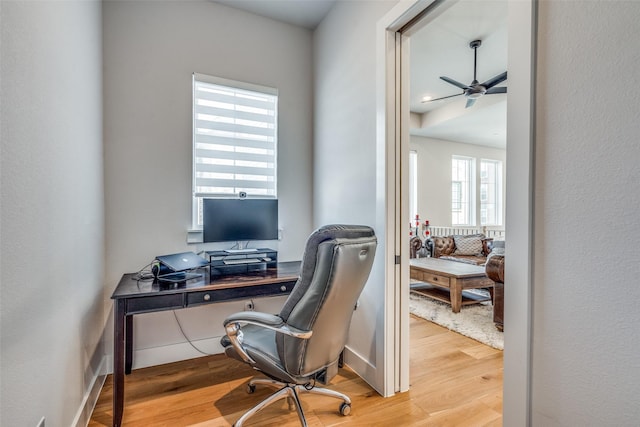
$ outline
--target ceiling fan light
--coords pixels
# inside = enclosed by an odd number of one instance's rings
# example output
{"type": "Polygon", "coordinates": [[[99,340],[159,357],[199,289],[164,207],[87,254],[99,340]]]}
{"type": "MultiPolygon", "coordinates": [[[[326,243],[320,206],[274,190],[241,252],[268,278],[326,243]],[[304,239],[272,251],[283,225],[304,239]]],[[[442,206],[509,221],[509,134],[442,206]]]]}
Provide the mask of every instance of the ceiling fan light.
{"type": "Polygon", "coordinates": [[[440,76],[440,79],[463,90],[462,94],[448,96],[436,99],[436,101],[441,99],[450,98],[455,96],[464,95],[467,100],[465,109],[473,106],[476,100],[486,94],[502,93],[506,93],[506,87],[493,87],[507,79],[507,73],[506,71],[490,79],[483,83],[479,83],[476,77],[477,67],[477,48],[482,44],[481,40],[474,40],[469,45],[474,51],[473,80],[470,85],[465,85],[457,81],[445,76],[440,76]]]}

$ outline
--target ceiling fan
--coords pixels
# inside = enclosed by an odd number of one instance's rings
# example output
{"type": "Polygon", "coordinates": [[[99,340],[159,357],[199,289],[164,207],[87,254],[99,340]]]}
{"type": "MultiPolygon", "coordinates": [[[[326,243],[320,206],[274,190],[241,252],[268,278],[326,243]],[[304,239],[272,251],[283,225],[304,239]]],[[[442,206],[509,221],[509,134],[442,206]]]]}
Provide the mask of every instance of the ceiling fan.
{"type": "Polygon", "coordinates": [[[507,79],[507,73],[506,71],[482,83],[478,82],[476,77],[477,59],[477,48],[481,46],[482,40],[473,40],[469,45],[474,51],[474,77],[472,83],[469,85],[465,85],[450,78],[443,76],[439,78],[463,90],[463,92],[458,94],[422,101],[425,102],[431,102],[463,95],[467,98],[467,100],[465,108],[471,107],[477,99],[484,95],[502,93],[507,93],[507,87],[494,87],[507,79]]]}

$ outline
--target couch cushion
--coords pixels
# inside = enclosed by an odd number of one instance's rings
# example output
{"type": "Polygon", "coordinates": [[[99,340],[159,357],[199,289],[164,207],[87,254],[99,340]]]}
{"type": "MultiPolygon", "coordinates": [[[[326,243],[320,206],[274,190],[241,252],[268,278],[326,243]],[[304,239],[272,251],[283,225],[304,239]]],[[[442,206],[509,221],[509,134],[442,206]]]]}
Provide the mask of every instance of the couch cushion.
{"type": "Polygon", "coordinates": [[[455,248],[455,243],[453,237],[449,236],[445,237],[436,236],[432,237],[433,252],[432,256],[437,258],[442,256],[449,255],[453,253],[455,248]]]}
{"type": "Polygon", "coordinates": [[[455,247],[454,255],[472,255],[476,256],[481,255],[483,251],[483,247],[482,240],[484,239],[484,235],[480,234],[476,234],[474,235],[454,235],[455,247]]]}

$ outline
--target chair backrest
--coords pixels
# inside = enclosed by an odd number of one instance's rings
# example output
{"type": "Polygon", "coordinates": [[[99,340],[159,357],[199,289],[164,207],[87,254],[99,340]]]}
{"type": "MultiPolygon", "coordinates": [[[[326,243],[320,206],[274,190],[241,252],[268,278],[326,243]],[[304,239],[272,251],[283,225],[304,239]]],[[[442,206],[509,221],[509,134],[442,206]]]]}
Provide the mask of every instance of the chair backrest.
{"type": "Polygon", "coordinates": [[[304,376],[319,372],[336,362],[346,343],[352,315],[357,301],[371,271],[377,243],[374,231],[370,227],[350,225],[329,225],[316,230],[308,239],[303,257],[300,277],[284,305],[280,315],[288,325],[304,330],[313,330],[310,340],[303,340],[279,334],[276,337],[279,356],[285,368],[290,374],[304,376]]]}

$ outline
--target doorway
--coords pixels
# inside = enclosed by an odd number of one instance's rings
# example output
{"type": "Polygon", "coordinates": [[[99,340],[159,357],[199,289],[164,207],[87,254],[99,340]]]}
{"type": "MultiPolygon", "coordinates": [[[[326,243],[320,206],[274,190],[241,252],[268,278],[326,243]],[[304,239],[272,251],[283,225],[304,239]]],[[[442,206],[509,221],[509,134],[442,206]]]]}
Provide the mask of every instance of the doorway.
{"type": "MultiPolygon", "coordinates": [[[[408,43],[409,81],[402,80],[401,85],[409,84],[409,186],[402,191],[401,198],[408,198],[411,244],[414,248],[410,253],[411,262],[446,264],[451,261],[420,259],[428,255],[426,248],[414,252],[416,242],[425,245],[431,236],[449,236],[453,234],[482,234],[486,237],[503,238],[504,192],[503,170],[506,163],[507,35],[507,2],[468,2],[443,3],[441,13],[424,26],[419,21],[401,31],[408,43]]],[[[445,409],[430,402],[420,402],[421,408],[431,416],[455,417],[459,408],[472,406],[484,417],[483,422],[501,422],[502,387],[502,334],[493,323],[493,305],[486,303],[465,305],[479,296],[480,290],[464,291],[465,303],[458,314],[453,312],[453,307],[434,299],[446,299],[445,291],[419,280],[410,280],[410,317],[410,383],[428,387],[439,379],[438,392],[473,383],[473,378],[480,374],[485,379],[472,394],[450,392],[445,409]],[[482,348],[464,334],[499,349],[482,348]]],[[[401,169],[407,168],[407,153],[401,153],[401,169]]],[[[471,236],[475,243],[482,249],[482,238],[471,236]]],[[[478,270],[484,277],[484,266],[463,267],[478,270]]],[[[487,254],[483,254],[472,261],[480,263],[487,254]]],[[[472,258],[455,257],[461,263],[472,258]]]]}
{"type": "MultiPolygon", "coordinates": [[[[505,226],[509,241],[509,261],[506,265],[505,279],[510,283],[505,299],[505,344],[509,349],[504,358],[504,408],[503,421],[505,425],[529,425],[530,354],[530,308],[531,254],[532,183],[533,105],[535,18],[535,1],[509,2],[507,31],[508,43],[509,97],[507,103],[507,140],[509,144],[506,174],[508,184],[505,226]]],[[[379,45],[384,63],[380,64],[381,79],[379,89],[385,96],[380,97],[379,108],[384,118],[379,144],[388,154],[386,161],[387,173],[387,200],[388,208],[387,237],[393,229],[395,239],[389,239],[387,259],[399,259],[400,264],[388,269],[388,281],[396,284],[394,291],[387,294],[386,306],[393,308],[395,323],[387,346],[393,346],[397,351],[386,350],[386,354],[395,354],[393,369],[388,370],[388,383],[395,384],[395,391],[406,391],[409,386],[408,356],[409,352],[408,321],[408,296],[409,292],[408,263],[408,235],[404,233],[408,211],[408,201],[401,197],[401,190],[407,187],[408,173],[400,164],[405,153],[408,160],[408,133],[410,116],[407,102],[409,95],[405,85],[401,85],[402,79],[408,79],[408,35],[403,33],[402,29],[419,20],[426,25],[454,2],[450,1],[417,1],[411,4],[399,4],[379,23],[379,45]]]]}

